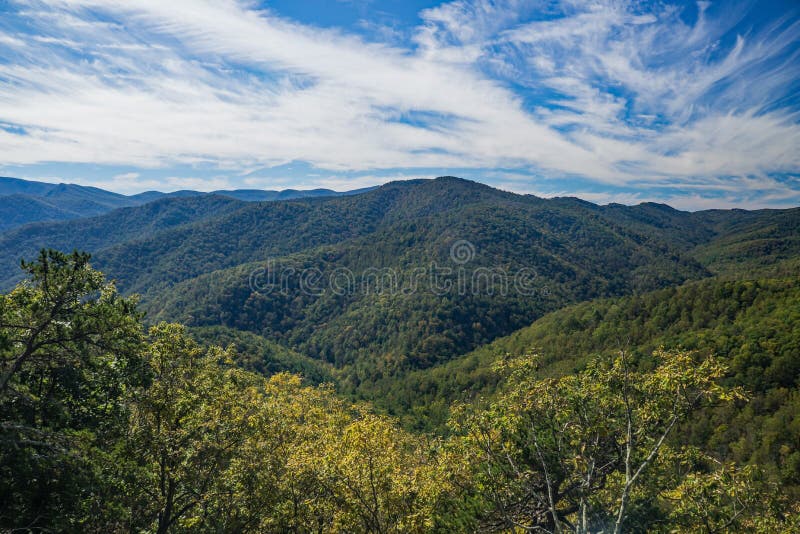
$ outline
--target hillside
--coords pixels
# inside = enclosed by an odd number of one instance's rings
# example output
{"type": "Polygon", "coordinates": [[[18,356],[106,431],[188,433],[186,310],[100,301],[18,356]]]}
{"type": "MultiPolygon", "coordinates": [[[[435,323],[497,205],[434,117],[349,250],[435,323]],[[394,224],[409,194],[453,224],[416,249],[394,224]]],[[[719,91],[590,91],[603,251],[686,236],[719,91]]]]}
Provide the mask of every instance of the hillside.
{"type": "Polygon", "coordinates": [[[226,196],[240,200],[249,201],[268,201],[287,200],[303,198],[309,198],[354,195],[374,189],[374,186],[350,191],[340,192],[322,188],[306,190],[287,189],[278,191],[272,190],[243,189],[235,190],[216,190],[211,193],[226,196]]]}
{"type": "Polygon", "coordinates": [[[139,207],[123,208],[102,216],[83,218],[60,222],[42,222],[10,230],[0,235],[0,287],[7,288],[13,285],[20,275],[19,260],[32,258],[41,248],[54,247],[67,251],[75,249],[97,251],[121,242],[134,241],[171,227],[183,225],[241,207],[245,203],[228,198],[208,195],[204,196],[158,200],[139,207]]]}
{"type": "Polygon", "coordinates": [[[279,373],[293,373],[302,376],[308,383],[316,385],[335,382],[333,370],[329,365],[286,348],[278,344],[251,333],[239,331],[219,326],[212,327],[198,327],[191,329],[190,333],[199,343],[206,345],[233,346],[237,352],[238,358],[236,363],[245,369],[265,376],[269,376],[279,373]]]}
{"type": "MultiPolygon", "coordinates": [[[[648,531],[665,524],[701,532],[710,510],[727,532],[794,532],[799,519],[793,509],[800,487],[799,415],[800,285],[797,280],[732,281],[715,278],[626,297],[583,302],[554,312],[512,335],[442,365],[354,384],[350,374],[257,335],[217,326],[188,329],[178,324],[159,324],[143,334],[135,298],[122,298],[88,262],[88,254],[47,252],[26,267],[32,278],[1,297],[4,376],[11,387],[3,390],[3,461],[1,502],[6,523],[24,516],[27,524],[100,525],[148,525],[172,507],[151,490],[154,486],[192,488],[179,496],[190,520],[186,529],[222,530],[259,520],[257,531],[288,531],[292,525],[319,525],[319,510],[305,511],[310,494],[328,515],[323,531],[395,531],[343,525],[334,515],[357,509],[360,517],[379,507],[414,519],[426,514],[414,532],[496,530],[498,513],[530,492],[528,481],[542,471],[583,474],[583,465],[600,466],[602,478],[594,491],[597,524],[607,524],[619,502],[617,478],[628,472],[625,448],[654,461],[630,506],[624,531],[648,531]],[[336,382],[341,392],[374,402],[354,404],[320,382],[336,382]],[[246,507],[243,521],[230,522],[230,503],[246,507]],[[704,507],[688,513],[675,502],[704,507]],[[447,413],[459,400],[475,402],[447,413]],[[508,363],[504,370],[493,370],[493,362],[508,363]],[[149,518],[134,512],[147,507],[149,518]],[[665,445],[657,456],[648,450],[665,445]],[[434,437],[419,430],[444,432],[434,437]]],[[[558,480],[559,501],[571,502],[573,482],[558,480]]],[[[537,509],[547,509],[544,491],[534,488],[537,509]]]]}
{"type": "Polygon", "coordinates": [[[3,217],[0,226],[0,232],[30,223],[62,220],[94,216],[109,212],[117,208],[139,205],[139,201],[130,197],[97,188],[70,184],[55,184],[0,177],[0,213],[3,217]]]}
{"type": "MultiPolygon", "coordinates": [[[[138,258],[154,267],[148,274],[158,273],[160,258],[167,258],[173,281],[187,280],[147,298],[149,320],[174,319],[194,325],[221,325],[253,332],[340,367],[352,365],[353,380],[371,380],[372,375],[407,367],[425,367],[459,354],[509,332],[566,303],[663,287],[708,274],[701,266],[655,238],[621,228],[595,214],[533,197],[516,196],[452,178],[429,182],[393,184],[345,201],[252,206],[203,225],[203,234],[185,228],[174,231],[172,238],[137,244],[135,251],[122,246],[112,251],[117,258],[138,258]],[[279,291],[253,292],[250,276],[265,264],[246,263],[214,272],[214,268],[259,258],[274,258],[277,273],[314,273],[323,284],[346,272],[355,286],[342,293],[330,287],[311,292],[304,290],[300,276],[286,280],[288,286],[279,291]],[[437,291],[429,274],[416,278],[414,274],[432,268],[449,269],[450,290],[437,291]],[[462,239],[470,243],[475,255],[462,265],[450,258],[451,246],[462,239]],[[514,275],[527,269],[533,275],[529,294],[512,289],[514,275]],[[363,286],[379,273],[390,275],[395,290],[363,286]],[[235,227],[238,241],[212,241],[208,236],[229,234],[235,227]],[[259,234],[274,236],[268,243],[252,242],[259,234]],[[499,279],[480,279],[480,272],[494,272],[499,279]],[[151,247],[161,246],[157,255],[148,254],[151,247]],[[179,250],[163,244],[181,242],[179,250]],[[470,287],[460,287],[459,275],[470,287]],[[481,286],[473,292],[473,280],[481,286]]],[[[112,273],[124,266],[99,256],[97,264],[112,273]]],[[[128,283],[122,287],[153,287],[160,281],[128,283]]],[[[129,263],[125,267],[136,277],[137,265],[129,263]]]]}
{"type": "Polygon", "coordinates": [[[157,191],[149,191],[133,195],[124,195],[93,187],[62,183],[56,184],[24,180],[14,178],[0,177],[0,232],[25,225],[30,223],[56,221],[101,215],[122,207],[140,206],[159,199],[192,197],[208,195],[219,195],[243,201],[265,201],[286,200],[295,198],[341,196],[363,192],[370,188],[349,192],[338,192],[327,189],[299,190],[291,189],[277,191],[249,189],[233,190],[220,190],[209,193],[187,190],[165,193],[157,191]]]}
{"type": "Polygon", "coordinates": [[[32,256],[39,247],[92,250],[93,264],[115,279],[122,291],[142,293],[149,321],[176,320],[194,326],[222,326],[255,334],[305,355],[346,370],[341,378],[353,387],[410,370],[431,367],[508,334],[565,305],[597,298],[638,294],[710,276],[724,267],[720,259],[727,253],[734,265],[752,265],[754,269],[784,269],[796,260],[792,230],[800,219],[800,210],[683,212],[658,204],[600,206],[571,198],[546,199],[509,193],[461,179],[445,178],[396,182],[357,195],[246,203],[219,196],[175,197],[89,219],[29,226],[0,236],[0,273],[6,287],[14,281],[16,258],[32,256]],[[280,290],[263,291],[253,287],[267,266],[279,277],[280,290]],[[451,248],[460,242],[467,249],[466,263],[453,260],[451,248]],[[778,252],[766,256],[761,246],[766,235],[778,252]],[[346,291],[333,290],[332,281],[347,281],[346,291]],[[523,292],[518,290],[514,276],[522,273],[523,292]],[[313,289],[302,276],[312,276],[313,289]]]}
{"type": "Polygon", "coordinates": [[[396,182],[357,195],[302,198],[286,201],[244,202],[220,195],[180,195],[90,218],[33,225],[0,234],[0,277],[8,288],[18,275],[17,260],[45,247],[92,250],[93,264],[115,279],[123,292],[142,294],[149,321],[174,320],[193,326],[222,326],[250,333],[346,371],[341,378],[352,387],[411,370],[432,367],[510,333],[565,305],[600,298],[638,294],[712,276],[713,272],[732,277],[787,270],[797,261],[799,210],[682,212],[660,204],[599,206],[573,198],[544,199],[505,192],[458,178],[396,182]],[[254,287],[268,268],[277,279],[278,290],[254,287]],[[468,255],[464,263],[451,255],[459,242],[468,255]],[[346,281],[344,291],[332,286],[346,281]]]}
{"type": "Polygon", "coordinates": [[[760,210],[749,212],[741,210],[728,211],[716,210],[697,213],[695,217],[714,229],[718,237],[713,241],[701,244],[692,252],[693,256],[709,268],[713,273],[725,276],[752,277],[757,276],[762,272],[769,272],[771,276],[790,276],[798,274],[796,261],[800,255],[800,208],[785,210],[760,210]]]}
{"type": "Polygon", "coordinates": [[[726,384],[744,386],[750,398],[747,408],[712,410],[686,426],[682,435],[692,442],[742,464],[753,463],[768,465],[785,484],[800,485],[800,454],[795,450],[800,434],[797,387],[800,383],[800,282],[797,278],[781,280],[706,280],[635,296],[597,300],[573,305],[544,316],[531,325],[442,365],[351,390],[351,394],[374,402],[377,407],[399,416],[410,428],[442,430],[453,402],[490,397],[500,386],[500,376],[492,369],[498,361],[531,353],[541,356],[541,376],[561,376],[574,373],[595,355],[611,356],[623,348],[647,368],[649,355],[657,348],[698,350],[703,354],[715,354],[731,367],[726,384]]]}
{"type": "Polygon", "coordinates": [[[44,195],[54,187],[54,184],[42,182],[26,180],[9,177],[0,177],[0,196],[7,196],[16,194],[33,195],[44,195]]]}
{"type": "MultiPolygon", "coordinates": [[[[734,243],[740,236],[726,228],[701,224],[708,216],[676,211],[666,206],[604,207],[570,199],[547,200],[504,193],[459,180],[444,179],[428,182],[393,184],[357,198],[344,209],[329,200],[322,205],[340,221],[361,213],[361,204],[379,200],[384,212],[368,219],[375,230],[334,243],[325,243],[325,237],[305,241],[309,248],[298,252],[292,240],[303,227],[293,222],[307,216],[318,230],[317,213],[287,216],[288,224],[262,216],[258,220],[270,220],[267,233],[277,237],[259,252],[249,251],[248,241],[225,252],[225,261],[205,270],[251,257],[273,258],[274,272],[312,273],[322,281],[331,280],[343,271],[351,274],[353,281],[362,281],[379,271],[392,273],[399,288],[412,279],[415,270],[431,264],[455,267],[449,258],[450,246],[461,238],[473,244],[475,256],[461,268],[469,281],[477,270],[501,266],[509,273],[526,268],[535,270],[534,295],[503,294],[498,286],[489,291],[435,294],[423,279],[413,292],[361,290],[338,294],[330,289],[313,295],[302,289],[298,279],[286,280],[291,286],[266,293],[253,291],[250,276],[266,266],[265,262],[247,263],[194,277],[146,301],[151,320],[171,319],[199,325],[220,324],[268,337],[303,353],[347,369],[345,375],[352,384],[368,383],[406,369],[424,368],[466,352],[566,304],[594,298],[638,293],[710,275],[693,257],[697,243],[714,243],[723,238],[734,243]]],[[[770,211],[753,217],[747,212],[729,212],[725,220],[734,228],[733,221],[750,218],[751,228],[772,220],[770,211]]],[[[213,255],[206,242],[191,245],[204,259],[213,255]]],[[[789,222],[799,219],[797,209],[779,213],[789,222]]],[[[764,265],[780,261],[778,257],[760,259],[764,265]]],[[[143,254],[124,252],[116,251],[119,257],[143,254]]],[[[171,263],[185,266],[187,261],[174,259],[171,263]]],[[[241,212],[229,216],[236,221],[241,212]]]]}
{"type": "Polygon", "coordinates": [[[54,221],[65,220],[80,217],[77,213],[61,208],[39,197],[18,193],[11,195],[0,197],[0,232],[33,222],[42,221],[54,221]]]}

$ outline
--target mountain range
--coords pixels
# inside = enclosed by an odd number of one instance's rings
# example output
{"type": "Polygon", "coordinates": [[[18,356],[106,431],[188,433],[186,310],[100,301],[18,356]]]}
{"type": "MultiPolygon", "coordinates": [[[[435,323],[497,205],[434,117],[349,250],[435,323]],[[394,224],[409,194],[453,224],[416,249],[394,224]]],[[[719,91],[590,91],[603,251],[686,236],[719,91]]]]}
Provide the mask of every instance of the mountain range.
{"type": "Polygon", "coordinates": [[[0,177],[0,231],[6,230],[34,222],[67,220],[104,214],[118,208],[137,206],[162,198],[190,197],[216,194],[245,201],[268,201],[307,197],[332,196],[361,192],[363,190],[341,193],[327,189],[299,190],[289,189],[280,191],[247,189],[235,190],[222,190],[209,193],[187,190],[165,193],[157,191],[150,191],[128,196],[93,187],[62,183],[55,184],[4,177],[0,177]]]}
{"type": "MultiPolygon", "coordinates": [[[[98,216],[26,225],[0,234],[0,286],[9,287],[19,279],[18,259],[32,257],[41,248],[90,250],[94,265],[114,278],[122,291],[140,293],[150,321],[175,320],[197,327],[219,326],[251,333],[339,369],[343,382],[356,385],[380,376],[438,365],[527,325],[546,314],[571,303],[647,292],[710,277],[792,273],[800,252],[800,210],[722,210],[683,212],[661,204],[600,206],[574,198],[547,199],[511,193],[453,177],[395,182],[358,194],[308,194],[291,200],[246,202],[228,194],[174,194],[137,206],[120,208],[98,216]],[[266,270],[288,274],[279,291],[254,291],[253,279],[266,270]],[[320,286],[309,292],[298,272],[329,282],[344,272],[351,287],[346,292],[320,286]],[[514,274],[526,272],[529,292],[508,291],[514,274]],[[463,243],[471,255],[464,264],[453,261],[454,244],[463,243]],[[478,290],[458,291],[460,277],[482,285],[478,290]],[[365,287],[385,275],[392,288],[365,287]],[[448,275],[434,282],[429,274],[438,268],[448,275]],[[413,279],[413,292],[401,286],[413,279]],[[442,292],[437,284],[452,288],[442,292]]],[[[42,185],[32,184],[28,191],[42,194],[42,185]]]]}

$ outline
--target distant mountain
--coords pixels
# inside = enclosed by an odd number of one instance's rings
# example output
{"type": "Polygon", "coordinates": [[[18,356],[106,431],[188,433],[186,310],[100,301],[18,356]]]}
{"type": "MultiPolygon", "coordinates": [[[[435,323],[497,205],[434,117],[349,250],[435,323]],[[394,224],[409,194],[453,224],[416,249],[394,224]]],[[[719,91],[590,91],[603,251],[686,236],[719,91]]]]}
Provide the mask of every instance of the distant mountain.
{"type": "Polygon", "coordinates": [[[29,181],[12,178],[0,178],[0,231],[35,222],[64,220],[103,214],[120,207],[134,206],[141,203],[129,197],[97,188],[68,184],[54,184],[29,181]]]}
{"type": "Polygon", "coordinates": [[[0,196],[4,196],[17,194],[32,195],[43,195],[54,188],[54,184],[20,179],[8,177],[0,177],[0,196]]]}
{"type": "Polygon", "coordinates": [[[40,248],[53,247],[69,251],[75,249],[98,252],[121,242],[133,242],[167,229],[187,224],[241,208],[245,202],[217,195],[200,195],[191,197],[164,198],[140,206],[118,209],[104,215],[57,222],[42,222],[13,229],[0,235],[0,287],[8,288],[14,284],[22,274],[18,267],[20,259],[33,257],[40,248]]]}
{"type": "Polygon", "coordinates": [[[280,191],[264,190],[217,190],[212,193],[247,201],[269,201],[319,197],[341,196],[359,194],[376,188],[374,187],[370,187],[344,192],[338,192],[328,189],[297,190],[293,189],[289,189],[280,191]]]}
{"type": "Polygon", "coordinates": [[[130,198],[134,199],[138,204],[142,204],[164,198],[184,198],[188,197],[201,196],[205,194],[200,192],[188,190],[181,190],[173,192],[167,193],[156,191],[148,191],[130,196],[130,198]]]}
{"type": "Polygon", "coordinates": [[[273,191],[269,190],[230,190],[207,193],[187,190],[168,193],[153,191],[127,196],[97,188],[72,184],[55,184],[4,177],[0,177],[0,232],[30,223],[63,220],[100,215],[121,207],[137,206],[163,198],[180,198],[216,194],[244,201],[268,201],[310,197],[337,196],[360,193],[370,188],[347,192],[338,192],[326,189],[273,191]]]}
{"type": "Polygon", "coordinates": [[[60,208],[41,197],[18,193],[0,197],[0,232],[36,221],[55,221],[75,218],[81,216],[74,212],[60,208]]]}
{"type": "Polygon", "coordinates": [[[98,215],[120,207],[127,207],[137,204],[128,197],[98,188],[69,184],[57,184],[41,197],[62,208],[70,210],[85,216],[98,215]]]}

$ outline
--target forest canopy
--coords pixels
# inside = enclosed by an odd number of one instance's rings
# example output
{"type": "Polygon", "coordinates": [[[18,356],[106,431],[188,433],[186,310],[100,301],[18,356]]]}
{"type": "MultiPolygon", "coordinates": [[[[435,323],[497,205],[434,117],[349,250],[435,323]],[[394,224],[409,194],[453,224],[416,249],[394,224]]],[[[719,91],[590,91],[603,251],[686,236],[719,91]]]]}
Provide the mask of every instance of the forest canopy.
{"type": "Polygon", "coordinates": [[[520,531],[566,532],[693,531],[795,532],[800,525],[797,505],[756,465],[738,465],[715,457],[713,452],[682,442],[675,429],[700,410],[720,404],[746,406],[748,392],[726,383],[727,365],[715,356],[683,351],[654,351],[648,365],[638,365],[625,353],[591,359],[581,371],[568,376],[544,379],[538,371],[541,360],[532,354],[507,359],[495,368],[501,386],[492,399],[454,408],[447,436],[408,432],[393,419],[338,395],[332,385],[309,385],[298,375],[280,372],[268,376],[242,368],[243,357],[233,348],[199,344],[182,325],[163,323],[144,329],[135,298],[122,297],[89,262],[88,254],[43,251],[35,262],[23,264],[29,277],[0,300],[0,529],[9,530],[80,532],[393,532],[520,531]]]}

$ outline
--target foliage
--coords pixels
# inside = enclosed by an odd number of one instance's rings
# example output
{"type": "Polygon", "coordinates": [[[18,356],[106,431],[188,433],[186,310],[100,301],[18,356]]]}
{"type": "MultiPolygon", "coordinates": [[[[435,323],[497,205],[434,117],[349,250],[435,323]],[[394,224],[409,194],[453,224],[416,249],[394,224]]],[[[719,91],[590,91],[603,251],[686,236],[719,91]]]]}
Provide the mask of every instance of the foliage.
{"type": "Polygon", "coordinates": [[[327,388],[305,388],[297,377],[280,373],[268,380],[231,365],[236,357],[232,349],[200,348],[179,325],[162,324],[151,329],[146,358],[152,370],[152,383],[132,398],[131,421],[122,456],[128,479],[126,498],[135,526],[157,532],[196,531],[274,531],[421,532],[432,524],[433,507],[443,487],[435,485],[424,444],[396,427],[391,421],[349,408],[327,388]]]}
{"type": "Polygon", "coordinates": [[[723,281],[715,279],[631,297],[591,301],[556,311],[507,337],[440,366],[361,386],[359,393],[381,409],[399,416],[408,428],[441,429],[447,421],[450,403],[491,396],[502,380],[493,370],[494,364],[507,356],[518,357],[533,349],[540,355],[540,377],[559,377],[584,369],[587,361],[599,355],[610,357],[625,346],[634,361],[645,370],[654,364],[649,355],[658,348],[695,350],[704,355],[714,354],[730,368],[724,384],[744,387],[751,400],[745,405],[723,405],[702,410],[679,428],[682,440],[730,462],[759,465],[791,492],[800,480],[800,458],[796,445],[800,439],[800,395],[797,391],[800,369],[797,358],[800,336],[800,284],[795,280],[723,281]]]}
{"type": "Polygon", "coordinates": [[[101,274],[89,268],[89,255],[77,253],[66,255],[51,251],[42,251],[37,262],[22,265],[32,278],[8,294],[0,296],[0,463],[0,525],[63,530],[76,529],[87,516],[111,513],[96,491],[109,485],[104,472],[96,468],[95,461],[101,460],[122,430],[118,424],[125,416],[124,396],[129,388],[140,383],[139,360],[140,327],[134,299],[121,298],[101,274]]]}
{"type": "Polygon", "coordinates": [[[114,287],[88,265],[88,255],[68,255],[43,251],[38,262],[25,265],[33,278],[2,298],[2,456],[0,514],[3,528],[79,532],[149,531],[156,532],[331,532],[424,532],[432,528],[436,507],[447,486],[436,481],[440,468],[433,443],[400,430],[393,421],[341,401],[328,386],[307,387],[298,376],[280,373],[268,378],[239,368],[234,348],[201,347],[181,325],[157,324],[143,340],[134,300],[117,297],[114,287]]]}
{"type": "Polygon", "coordinates": [[[267,339],[252,333],[219,326],[190,328],[189,332],[197,341],[204,345],[234,346],[236,350],[235,357],[236,364],[247,370],[266,376],[287,372],[302,376],[306,382],[316,385],[335,382],[334,369],[325,363],[294,351],[267,339]]]}
{"type": "MultiPolygon", "coordinates": [[[[161,534],[175,525],[191,526],[197,510],[208,507],[216,490],[215,483],[252,430],[256,413],[253,407],[259,404],[258,379],[234,368],[220,369],[217,362],[231,361],[231,355],[217,348],[209,349],[206,353],[184,333],[183,328],[173,325],[160,325],[150,330],[150,340],[145,356],[151,375],[151,385],[132,396],[130,422],[123,456],[134,475],[129,488],[133,518],[161,534]]],[[[236,517],[226,518],[228,523],[236,521],[236,517]]]]}
{"type": "Polygon", "coordinates": [[[759,469],[753,465],[739,468],[732,464],[723,464],[707,458],[701,458],[711,469],[683,472],[677,486],[661,495],[666,502],[668,513],[666,525],[659,530],[697,532],[744,532],[785,533],[796,532],[800,526],[800,510],[795,503],[789,502],[776,485],[765,481],[759,469]]]}
{"type": "Polygon", "coordinates": [[[488,409],[469,416],[456,428],[465,434],[466,450],[472,450],[479,467],[475,476],[490,497],[491,511],[487,519],[491,525],[526,530],[590,532],[607,528],[614,532],[645,529],[648,525],[632,523],[638,501],[648,501],[663,490],[652,473],[657,467],[666,439],[675,429],[678,422],[685,419],[704,402],[731,400],[742,395],[717,383],[725,368],[711,357],[697,363],[692,354],[680,352],[660,352],[655,355],[659,365],[647,373],[633,369],[623,353],[612,361],[596,360],[580,373],[557,379],[539,379],[530,357],[505,363],[508,374],[507,389],[488,409]]]}

